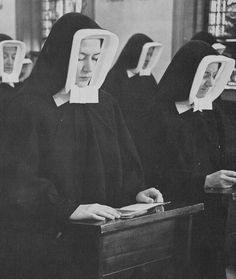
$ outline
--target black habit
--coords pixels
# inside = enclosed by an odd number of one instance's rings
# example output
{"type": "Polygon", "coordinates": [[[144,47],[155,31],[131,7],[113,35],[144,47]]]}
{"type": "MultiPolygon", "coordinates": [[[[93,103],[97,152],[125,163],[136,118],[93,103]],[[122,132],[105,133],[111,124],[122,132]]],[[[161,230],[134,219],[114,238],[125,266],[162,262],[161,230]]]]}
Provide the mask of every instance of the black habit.
{"type": "MultiPolygon", "coordinates": [[[[133,77],[129,78],[127,74],[127,70],[136,68],[144,45],[152,41],[149,37],[143,34],[134,34],[128,41],[124,47],[118,59],[108,74],[102,87],[108,92],[112,94],[117,101],[125,118],[126,123],[133,139],[142,161],[145,173],[148,172],[148,157],[146,153],[146,147],[151,139],[148,137],[146,129],[146,116],[149,111],[152,100],[156,93],[157,87],[156,81],[152,74],[149,76],[141,76],[136,73],[133,77]]],[[[147,185],[152,186],[147,179],[147,185]]]]}
{"type": "Polygon", "coordinates": [[[18,83],[14,83],[14,87],[6,83],[0,83],[0,120],[2,121],[4,118],[5,110],[6,112],[8,104],[10,101],[16,94],[21,88],[23,84],[24,83],[20,82],[18,83]]]}
{"type": "MultiPolygon", "coordinates": [[[[70,13],[59,19],[53,27],[49,36],[45,43],[31,76],[18,94],[11,102],[6,121],[7,130],[1,145],[1,188],[0,207],[2,219],[1,224],[1,270],[7,278],[73,278],[71,265],[73,261],[71,251],[67,254],[63,242],[63,237],[57,238],[59,232],[63,234],[71,214],[80,204],[99,203],[117,207],[135,202],[135,197],[138,192],[143,189],[143,172],[132,140],[119,109],[116,103],[110,95],[103,91],[99,90],[99,104],[65,104],[57,108],[52,96],[64,87],[66,79],[73,36],[76,31],[82,29],[95,29],[100,28],[97,24],[87,17],[77,13],[70,13]]],[[[75,270],[79,269],[78,262],[75,270]]]]}
{"type": "Polygon", "coordinates": [[[193,112],[193,108],[181,114],[178,113],[175,103],[188,100],[192,84],[198,65],[205,56],[210,55],[219,55],[216,51],[206,43],[198,41],[190,41],[177,52],[162,78],[159,84],[158,92],[155,98],[150,115],[150,131],[151,129],[154,144],[150,147],[153,151],[151,168],[158,170],[151,179],[158,182],[165,199],[175,200],[187,202],[205,202],[205,212],[202,220],[195,223],[194,232],[194,238],[196,238],[197,259],[195,264],[200,260],[200,274],[196,274],[196,278],[204,278],[200,276],[206,276],[206,278],[224,278],[224,260],[223,256],[224,234],[226,215],[226,209],[224,208],[220,199],[213,195],[208,195],[204,193],[204,186],[206,175],[213,173],[222,169],[235,170],[236,154],[234,139],[227,136],[231,130],[217,105],[213,102],[213,110],[193,112]]]}
{"type": "MultiPolygon", "coordinates": [[[[0,128],[1,130],[2,129],[2,125],[4,118],[5,112],[7,109],[7,107],[8,103],[11,99],[18,91],[22,86],[24,84],[21,82],[17,82],[19,83],[14,83],[14,87],[13,87],[6,83],[0,83],[0,126],[1,124],[0,128]]],[[[12,38],[7,35],[3,34],[0,34],[0,42],[8,40],[12,40],[12,38]]],[[[0,137],[1,137],[2,132],[0,129],[0,137]]]]}

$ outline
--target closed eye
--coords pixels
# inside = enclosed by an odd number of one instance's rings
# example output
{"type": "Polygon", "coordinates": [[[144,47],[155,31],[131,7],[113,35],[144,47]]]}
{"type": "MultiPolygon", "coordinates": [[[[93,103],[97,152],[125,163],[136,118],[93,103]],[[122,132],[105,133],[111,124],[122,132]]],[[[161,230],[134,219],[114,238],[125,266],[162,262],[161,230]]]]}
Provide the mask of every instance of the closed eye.
{"type": "Polygon", "coordinates": [[[210,73],[208,73],[206,72],[203,77],[203,78],[207,78],[210,77],[210,73]]]}
{"type": "Polygon", "coordinates": [[[79,54],[78,61],[83,61],[86,57],[86,55],[84,54],[79,54]]]}
{"type": "Polygon", "coordinates": [[[94,54],[92,58],[92,60],[97,62],[98,58],[99,60],[100,53],[96,53],[98,54],[94,54]]]}

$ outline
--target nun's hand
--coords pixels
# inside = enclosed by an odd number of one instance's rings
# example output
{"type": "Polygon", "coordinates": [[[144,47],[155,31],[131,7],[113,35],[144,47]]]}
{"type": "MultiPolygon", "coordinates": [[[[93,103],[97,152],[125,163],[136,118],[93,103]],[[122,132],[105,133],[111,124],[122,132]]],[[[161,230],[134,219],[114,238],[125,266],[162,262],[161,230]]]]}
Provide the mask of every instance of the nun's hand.
{"type": "Polygon", "coordinates": [[[229,188],[236,184],[236,173],[235,171],[227,170],[221,170],[216,172],[215,172],[206,176],[204,188],[229,188]]]}
{"type": "Polygon", "coordinates": [[[153,187],[145,190],[138,193],[136,197],[136,201],[140,203],[150,203],[159,202],[163,202],[163,197],[160,191],[153,187]]]}
{"type": "Polygon", "coordinates": [[[72,220],[79,220],[90,219],[99,221],[103,221],[106,219],[114,220],[116,218],[120,218],[120,213],[115,209],[111,207],[105,205],[97,204],[83,204],[79,206],[78,207],[71,215],[70,218],[72,220]]]}

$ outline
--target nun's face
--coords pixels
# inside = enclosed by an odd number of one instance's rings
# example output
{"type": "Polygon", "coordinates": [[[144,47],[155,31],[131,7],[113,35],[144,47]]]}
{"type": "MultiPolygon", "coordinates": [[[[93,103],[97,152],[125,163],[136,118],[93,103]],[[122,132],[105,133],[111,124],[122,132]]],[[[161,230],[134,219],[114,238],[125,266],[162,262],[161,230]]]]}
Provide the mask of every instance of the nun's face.
{"type": "Polygon", "coordinates": [[[143,65],[143,69],[147,68],[147,66],[148,66],[150,62],[155,48],[154,47],[150,47],[148,50],[145,60],[143,65]]]}
{"type": "Polygon", "coordinates": [[[17,47],[15,46],[4,46],[3,48],[3,52],[4,68],[4,72],[8,73],[8,74],[12,73],[15,59],[16,53],[17,51],[17,47]]]}
{"type": "Polygon", "coordinates": [[[214,85],[215,79],[216,76],[219,68],[219,63],[218,63],[215,62],[208,65],[203,77],[202,82],[196,96],[198,98],[204,98],[211,87],[214,85]]]}
{"type": "Polygon", "coordinates": [[[96,67],[97,61],[101,52],[101,40],[99,39],[83,39],[81,45],[78,60],[76,78],[76,84],[80,87],[84,87],[88,85],[94,73],[96,67]]]}

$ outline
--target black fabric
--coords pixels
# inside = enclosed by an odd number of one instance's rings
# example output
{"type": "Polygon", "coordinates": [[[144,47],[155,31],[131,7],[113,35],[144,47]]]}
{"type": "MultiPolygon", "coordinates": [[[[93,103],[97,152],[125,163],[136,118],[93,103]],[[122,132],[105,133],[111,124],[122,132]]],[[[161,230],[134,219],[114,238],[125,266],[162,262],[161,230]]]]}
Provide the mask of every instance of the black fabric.
{"type": "MultiPolygon", "coordinates": [[[[74,262],[70,262],[71,252],[63,241],[56,239],[58,232],[64,232],[68,224],[69,215],[82,203],[99,203],[117,207],[135,202],[135,196],[144,186],[142,169],[132,140],[119,109],[112,97],[104,91],[99,91],[99,104],[65,104],[60,107],[56,106],[52,96],[63,87],[65,82],[72,39],[75,32],[80,29],[87,28],[99,28],[90,18],[76,13],[70,13],[62,17],[54,26],[44,46],[31,76],[22,89],[11,102],[5,125],[7,130],[4,136],[1,147],[0,177],[1,181],[0,212],[2,219],[1,256],[9,255],[9,266],[4,260],[1,272],[7,271],[5,278],[54,278],[57,269],[57,278],[75,278],[65,273],[70,271],[74,262]],[[23,241],[28,235],[29,243],[23,241]],[[14,233],[19,236],[13,241],[14,233]],[[29,246],[35,240],[37,245],[29,246]],[[70,253],[69,259],[64,258],[70,253]],[[44,268],[40,268],[44,262],[44,268]],[[67,266],[61,270],[63,265],[67,266]]],[[[79,273],[80,266],[76,262],[76,269],[79,273]]]]}
{"type": "MultiPolygon", "coordinates": [[[[6,83],[1,83],[0,81],[0,135],[1,137],[3,126],[4,116],[7,109],[8,104],[13,97],[18,91],[22,86],[23,84],[22,82],[14,83],[14,87],[13,87],[6,83]]],[[[11,40],[13,39],[9,36],[5,34],[0,34],[0,42],[7,40],[11,40]]],[[[1,76],[0,79],[2,80],[1,76]]]]}
{"type": "Polygon", "coordinates": [[[7,113],[8,109],[8,105],[11,100],[17,93],[23,85],[22,81],[18,83],[15,83],[13,87],[6,83],[0,83],[0,138],[1,138],[4,132],[4,124],[5,114],[7,113]]]}
{"type": "Polygon", "coordinates": [[[121,70],[132,69],[136,68],[139,60],[140,55],[142,51],[143,45],[152,41],[153,40],[144,34],[138,33],[130,37],[120,54],[120,55],[112,69],[112,70],[119,69],[121,70]]]}
{"type": "MultiPolygon", "coordinates": [[[[149,164],[148,161],[149,157],[146,152],[146,146],[152,140],[147,133],[146,128],[146,123],[149,119],[147,117],[153,99],[156,93],[157,87],[156,81],[153,75],[147,76],[140,76],[137,74],[130,79],[127,74],[127,69],[131,69],[136,67],[144,44],[152,41],[150,38],[143,34],[134,34],[128,41],[115,64],[109,73],[102,87],[106,91],[112,94],[118,103],[125,118],[126,123],[141,158],[145,173],[149,171],[148,168],[149,164]]],[[[147,179],[147,185],[152,186],[147,179]]]]}
{"type": "Polygon", "coordinates": [[[216,43],[217,43],[217,40],[216,39],[212,34],[205,31],[201,31],[197,33],[190,39],[193,40],[197,40],[202,41],[207,43],[211,46],[216,43]]]}
{"type": "Polygon", "coordinates": [[[11,40],[13,39],[9,36],[5,34],[2,34],[1,32],[0,37],[0,42],[7,40],[11,40]]]}
{"type": "Polygon", "coordinates": [[[17,83],[14,83],[14,87],[13,87],[6,83],[1,83],[0,86],[0,111],[1,115],[5,113],[4,111],[7,109],[8,104],[11,100],[17,93],[21,88],[23,85],[23,83],[21,82],[17,83]]]}
{"type": "Polygon", "coordinates": [[[213,173],[222,169],[235,169],[235,137],[227,137],[231,129],[228,122],[223,116],[219,107],[214,102],[212,111],[195,112],[191,109],[181,114],[178,113],[175,104],[176,101],[184,101],[188,99],[193,79],[198,66],[203,57],[217,54],[210,46],[203,42],[197,41],[190,41],[177,52],[162,78],[159,84],[159,89],[154,101],[151,111],[152,122],[150,122],[153,137],[156,144],[150,147],[153,152],[151,168],[161,169],[154,175],[158,176],[160,187],[165,199],[175,200],[179,200],[187,202],[205,202],[205,208],[204,214],[195,220],[193,228],[194,265],[198,267],[196,278],[224,278],[224,235],[226,216],[226,211],[221,201],[221,197],[216,195],[208,195],[204,193],[204,186],[206,175],[213,173]]]}

